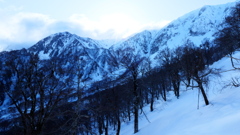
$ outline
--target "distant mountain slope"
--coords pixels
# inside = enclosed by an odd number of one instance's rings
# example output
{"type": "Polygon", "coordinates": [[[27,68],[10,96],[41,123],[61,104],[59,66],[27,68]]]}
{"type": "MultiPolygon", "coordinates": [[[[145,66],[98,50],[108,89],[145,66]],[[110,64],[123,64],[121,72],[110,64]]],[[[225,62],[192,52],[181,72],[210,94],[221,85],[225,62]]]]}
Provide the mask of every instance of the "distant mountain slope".
{"type": "Polygon", "coordinates": [[[154,31],[144,31],[135,35],[124,41],[120,43],[114,45],[109,49],[115,51],[119,50],[124,51],[122,50],[128,51],[132,53],[139,54],[144,57],[150,57],[153,62],[158,56],[161,52],[163,50],[167,47],[171,49],[184,45],[188,41],[192,42],[198,46],[206,41],[212,42],[216,37],[215,33],[224,28],[224,22],[226,17],[229,16],[232,7],[235,6],[235,3],[230,3],[221,5],[213,6],[205,6],[201,8],[191,12],[177,19],[172,22],[167,26],[158,31],[152,30],[154,31]]]}
{"type": "MultiPolygon", "coordinates": [[[[156,64],[156,57],[161,57],[161,51],[165,49],[166,47],[173,48],[184,45],[188,40],[193,42],[197,46],[207,40],[211,42],[215,39],[214,34],[224,27],[223,23],[226,16],[228,16],[231,10],[235,3],[227,3],[229,4],[214,6],[206,6],[200,9],[191,12],[179,18],[172,22],[167,26],[158,31],[144,31],[135,35],[124,41],[122,41],[113,45],[108,49],[104,48],[104,42],[102,42],[88,38],[83,38],[68,32],[57,33],[43,39],[31,47],[26,50],[30,50],[29,51],[39,55],[40,59],[46,59],[56,57],[60,58],[67,62],[74,63],[76,57],[81,60],[84,72],[84,78],[87,79],[87,78],[93,81],[98,81],[110,76],[112,75],[108,73],[116,72],[119,74],[117,70],[121,70],[125,67],[116,67],[113,62],[114,52],[119,52],[119,55],[123,56],[129,53],[143,57],[150,58],[151,62],[156,64]]],[[[153,64],[152,66],[157,66],[153,64]]]]}
{"type": "MultiPolygon", "coordinates": [[[[158,31],[155,30],[151,31],[146,30],[133,36],[128,39],[119,42],[113,45],[108,49],[108,47],[103,47],[105,42],[95,40],[88,38],[83,38],[68,32],[57,33],[43,39],[31,47],[27,49],[29,51],[39,55],[40,59],[47,59],[55,57],[58,57],[62,59],[67,62],[74,63],[76,57],[81,60],[82,65],[84,70],[84,78],[89,79],[93,82],[95,81],[99,81],[107,77],[109,77],[113,74],[108,74],[114,72],[119,74],[118,70],[122,70],[123,67],[116,66],[113,60],[114,57],[113,52],[119,52],[119,55],[123,56],[129,53],[143,57],[149,58],[154,63],[158,62],[156,57],[161,57],[161,51],[165,49],[166,47],[173,48],[184,45],[187,41],[191,41],[197,46],[207,40],[211,43],[215,38],[214,34],[224,27],[224,21],[225,17],[229,15],[231,9],[236,3],[229,3],[224,5],[210,6],[206,6],[200,9],[191,12],[179,18],[172,22],[167,26],[158,31]]],[[[151,66],[156,66],[155,63],[151,66]]]]}
{"type": "Polygon", "coordinates": [[[213,6],[205,6],[200,9],[191,12],[179,18],[172,22],[167,26],[156,32],[154,31],[144,31],[137,34],[124,42],[120,44],[114,45],[113,48],[119,48],[123,49],[125,47],[134,47],[136,51],[152,54],[157,53],[161,50],[166,47],[173,48],[178,46],[182,46],[188,39],[198,46],[207,39],[211,41],[215,38],[214,34],[223,28],[224,19],[228,16],[231,11],[231,7],[233,7],[236,3],[228,3],[228,4],[213,6]]]}

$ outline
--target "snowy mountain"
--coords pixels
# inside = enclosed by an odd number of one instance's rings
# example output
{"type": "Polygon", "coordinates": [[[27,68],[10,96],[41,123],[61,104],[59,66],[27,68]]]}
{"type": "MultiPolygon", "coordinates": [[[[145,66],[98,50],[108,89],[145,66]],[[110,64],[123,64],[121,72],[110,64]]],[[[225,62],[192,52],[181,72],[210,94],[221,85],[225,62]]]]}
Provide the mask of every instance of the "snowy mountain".
{"type": "Polygon", "coordinates": [[[65,31],[64,33],[58,33],[45,38],[37,43],[33,46],[28,49],[31,52],[36,53],[39,55],[40,59],[47,59],[57,57],[62,59],[67,64],[68,62],[73,64],[76,62],[76,58],[80,61],[83,72],[84,70],[83,77],[85,79],[94,78],[94,81],[100,81],[104,75],[105,77],[107,73],[112,71],[115,70],[113,64],[110,60],[112,56],[110,51],[108,49],[102,48],[98,41],[88,38],[83,38],[65,31]],[[94,75],[94,77],[90,77],[89,75],[94,75]]]}
{"type": "MultiPolygon", "coordinates": [[[[142,77],[146,80],[153,79],[156,75],[149,79],[144,76],[152,69],[161,67],[161,59],[163,56],[163,51],[167,48],[173,50],[190,42],[199,47],[207,41],[213,46],[215,38],[217,38],[217,33],[225,27],[225,18],[229,16],[236,3],[227,3],[229,4],[214,6],[206,6],[200,9],[191,12],[179,18],[172,22],[167,26],[159,30],[148,31],[146,30],[127,39],[116,43],[85,38],[66,32],[57,33],[44,38],[28,49],[24,49],[7,52],[0,52],[0,59],[3,63],[0,63],[0,86],[6,86],[11,90],[5,93],[4,89],[0,87],[0,121],[7,123],[9,119],[17,119],[21,114],[23,118],[27,118],[23,113],[17,114],[17,111],[13,109],[14,105],[19,105],[18,111],[24,108],[22,112],[29,113],[34,117],[35,112],[39,114],[38,109],[43,109],[49,105],[54,105],[52,98],[49,102],[43,102],[30,108],[30,103],[40,100],[47,99],[48,96],[56,98],[56,101],[64,101],[68,103],[56,109],[60,109],[68,107],[74,111],[73,103],[80,102],[80,98],[86,98],[82,107],[83,108],[87,106],[92,117],[84,117],[84,120],[88,118],[93,121],[97,121],[100,127],[105,124],[104,120],[110,117],[102,119],[106,113],[102,113],[101,109],[105,109],[110,103],[114,103],[113,101],[119,100],[116,104],[122,104],[114,106],[111,110],[115,110],[116,106],[120,108],[112,118],[119,123],[121,114],[125,119],[131,116],[129,109],[134,102],[128,99],[135,99],[128,90],[133,86],[129,82],[130,78],[138,79],[141,77],[136,75],[136,72],[142,73],[142,77]],[[24,93],[23,89],[34,90],[39,89],[40,93],[30,92],[24,93]],[[143,71],[141,67],[145,66],[150,63],[149,71],[143,71]],[[107,94],[114,95],[118,92],[121,96],[112,97],[107,94]],[[102,94],[107,97],[103,99],[96,93],[102,94]],[[14,87],[20,91],[16,95],[14,92],[14,87]],[[15,98],[15,97],[23,93],[23,97],[15,98]],[[119,84],[122,84],[114,89],[109,89],[114,87],[119,84]],[[22,102],[30,102],[24,106],[22,102]],[[48,95],[44,95],[43,92],[49,92],[48,95]],[[108,103],[107,105],[100,104],[101,102],[108,103]],[[125,114],[124,110],[128,110],[128,114],[125,114]],[[105,94],[103,90],[110,92],[105,94]],[[14,96],[8,96],[13,92],[14,96]],[[58,93],[60,96],[53,95],[58,93]],[[147,64],[145,59],[149,60],[147,64]],[[119,106],[126,105],[122,108],[119,106]],[[127,84],[126,88],[123,84],[127,84]],[[121,89],[118,91],[114,90],[121,89]]],[[[189,100],[187,95],[192,92],[186,92],[186,98],[180,99],[183,103],[189,100]]],[[[128,131],[126,127],[121,134],[127,134],[128,131]]],[[[73,116],[77,114],[72,111],[69,115],[73,116]]],[[[144,130],[138,134],[144,134],[148,131],[144,130]]],[[[166,75],[163,72],[158,77],[166,75]]],[[[99,133],[103,132],[102,129],[99,128],[99,133]]],[[[55,113],[60,111],[53,109],[55,113]]],[[[161,81],[166,81],[164,77],[161,81]]],[[[84,125],[88,128],[86,122],[84,125]]],[[[168,128],[168,126],[161,126],[163,127],[168,128]]],[[[198,115],[200,113],[194,112],[198,115]]],[[[175,113],[168,113],[173,115],[175,113]]]]}
{"type": "MultiPolygon", "coordinates": [[[[79,56],[84,56],[88,60],[88,64],[91,65],[95,63],[98,68],[92,70],[97,70],[105,72],[113,72],[114,69],[108,67],[113,67],[111,63],[108,63],[111,56],[111,52],[115,51],[127,53],[128,52],[140,55],[142,57],[150,57],[152,61],[157,57],[159,53],[167,47],[171,49],[184,45],[187,41],[191,41],[197,46],[198,46],[206,41],[212,42],[215,38],[215,34],[225,26],[223,25],[225,17],[227,17],[235,3],[229,3],[224,5],[210,6],[206,6],[200,9],[191,12],[179,18],[172,22],[167,26],[158,31],[148,31],[146,30],[118,43],[114,44],[108,49],[105,49],[109,47],[104,47],[104,41],[99,41],[88,38],[83,38],[73,34],[67,33],[69,32],[58,33],[45,38],[27,50],[39,54],[40,58],[59,57],[68,57],[68,55],[74,55],[78,52],[79,56]]],[[[105,76],[103,72],[101,76],[105,76]]],[[[107,46],[112,43],[107,43],[107,46]]]]}
{"type": "Polygon", "coordinates": [[[228,4],[213,6],[205,6],[200,9],[191,12],[175,20],[165,27],[158,31],[152,30],[154,31],[148,31],[146,30],[131,37],[125,41],[118,44],[113,45],[109,50],[129,50],[134,51],[135,54],[140,54],[145,57],[150,57],[153,62],[159,53],[167,47],[171,49],[184,45],[187,41],[191,41],[197,46],[201,45],[206,41],[212,42],[216,37],[215,33],[224,28],[224,21],[231,11],[231,7],[233,7],[236,3],[228,3],[228,4]]]}

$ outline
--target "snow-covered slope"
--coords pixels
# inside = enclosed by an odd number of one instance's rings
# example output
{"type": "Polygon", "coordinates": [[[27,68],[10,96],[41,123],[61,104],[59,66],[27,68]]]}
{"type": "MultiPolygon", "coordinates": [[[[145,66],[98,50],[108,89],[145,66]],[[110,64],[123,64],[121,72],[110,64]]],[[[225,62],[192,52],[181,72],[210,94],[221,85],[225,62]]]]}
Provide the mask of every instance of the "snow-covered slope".
{"type": "Polygon", "coordinates": [[[106,61],[112,56],[109,56],[110,52],[119,52],[123,55],[130,53],[132,53],[141,57],[149,57],[155,64],[156,57],[160,57],[162,51],[167,47],[173,49],[179,46],[183,45],[188,41],[192,42],[198,46],[206,41],[212,42],[215,38],[215,34],[224,27],[224,21],[226,16],[228,16],[231,11],[231,7],[235,6],[235,2],[226,4],[214,6],[205,6],[200,9],[191,12],[179,18],[172,22],[167,26],[158,31],[156,30],[148,31],[146,30],[131,37],[123,41],[116,42],[99,41],[88,38],[83,38],[73,34],[67,32],[54,34],[40,41],[28,50],[39,53],[41,57],[46,58],[56,56],[65,56],[68,54],[74,54],[78,50],[84,51],[87,53],[82,53],[82,55],[87,55],[93,60],[87,60],[89,61],[96,60],[97,65],[107,72],[108,68],[112,65],[106,61]],[[98,59],[101,57],[101,60],[98,59]],[[101,63],[97,62],[100,61],[101,63]]]}
{"type": "Polygon", "coordinates": [[[214,34],[219,31],[222,27],[222,23],[224,23],[224,19],[228,16],[231,10],[231,8],[236,4],[234,3],[228,3],[228,4],[213,6],[205,6],[200,9],[191,12],[181,17],[174,21],[164,28],[158,32],[156,37],[153,41],[152,46],[152,53],[154,53],[155,52],[157,47],[166,45],[167,46],[171,48],[183,45],[187,40],[193,41],[192,42],[197,45],[200,45],[204,39],[209,39],[211,42],[214,38],[214,34]]]}
{"type": "MultiPolygon", "coordinates": [[[[232,71],[224,72],[232,68],[229,58],[224,58],[217,62],[212,65],[213,68],[221,68],[221,76],[212,76],[208,91],[208,97],[210,101],[210,105],[206,106],[205,107],[204,102],[200,94],[199,106],[198,110],[198,89],[190,89],[186,91],[185,87],[181,87],[181,95],[180,99],[175,99],[177,98],[170,94],[169,93],[167,102],[162,101],[158,101],[153,112],[150,112],[148,106],[144,108],[146,114],[150,122],[148,122],[144,115],[141,116],[140,121],[140,131],[135,135],[145,135],[149,134],[154,135],[215,135],[239,135],[240,131],[239,124],[240,126],[240,92],[239,87],[233,87],[231,84],[232,78],[240,76],[240,72],[236,70],[232,71]]],[[[131,122],[129,123],[125,123],[121,132],[121,135],[133,135],[133,123],[131,122]]],[[[239,58],[240,54],[239,52],[235,57],[239,58]]]]}
{"type": "Polygon", "coordinates": [[[101,45],[98,41],[88,38],[83,38],[71,33],[67,32],[62,32],[64,33],[57,33],[45,38],[41,40],[33,46],[28,49],[31,52],[35,53],[39,55],[40,59],[47,59],[57,57],[63,60],[66,65],[69,64],[76,64],[76,61],[79,61],[79,63],[83,72],[83,79],[89,80],[93,80],[90,82],[102,80],[104,76],[115,69],[113,65],[114,63],[110,60],[112,56],[109,50],[104,48],[103,49],[101,45]]]}
{"type": "Polygon", "coordinates": [[[151,31],[146,30],[131,37],[125,41],[116,44],[111,47],[110,50],[115,50],[128,51],[135,54],[139,54],[144,57],[150,57],[153,62],[160,55],[161,51],[167,47],[171,49],[184,45],[188,40],[198,46],[206,41],[213,43],[213,41],[216,37],[216,33],[224,27],[224,23],[225,19],[231,11],[231,8],[237,3],[229,3],[221,5],[213,6],[205,6],[201,8],[191,12],[175,20],[165,27],[158,31],[155,30],[151,31]]]}

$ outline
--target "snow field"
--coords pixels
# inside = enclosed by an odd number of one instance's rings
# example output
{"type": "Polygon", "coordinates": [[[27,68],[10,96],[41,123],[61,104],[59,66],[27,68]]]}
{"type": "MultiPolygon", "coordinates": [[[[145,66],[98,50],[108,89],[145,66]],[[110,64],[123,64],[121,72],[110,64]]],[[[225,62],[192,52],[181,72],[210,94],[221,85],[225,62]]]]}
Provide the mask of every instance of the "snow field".
{"type": "MultiPolygon", "coordinates": [[[[150,112],[149,105],[144,108],[144,111],[149,119],[150,123],[148,121],[142,113],[139,119],[139,132],[135,135],[239,135],[240,133],[240,88],[227,85],[231,84],[231,79],[240,75],[240,71],[233,71],[223,72],[232,69],[229,57],[226,57],[221,60],[217,62],[212,65],[213,68],[221,68],[220,72],[221,76],[210,76],[210,83],[207,92],[210,103],[207,107],[204,103],[201,93],[200,92],[199,109],[198,108],[198,89],[193,89],[186,90],[185,87],[182,87],[180,98],[178,99],[170,92],[168,95],[168,101],[166,102],[159,100],[155,102],[155,110],[152,112],[150,112]]],[[[121,135],[133,135],[133,122],[132,121],[122,125],[121,135]]],[[[239,57],[240,53],[237,53],[234,57],[239,57]]]]}

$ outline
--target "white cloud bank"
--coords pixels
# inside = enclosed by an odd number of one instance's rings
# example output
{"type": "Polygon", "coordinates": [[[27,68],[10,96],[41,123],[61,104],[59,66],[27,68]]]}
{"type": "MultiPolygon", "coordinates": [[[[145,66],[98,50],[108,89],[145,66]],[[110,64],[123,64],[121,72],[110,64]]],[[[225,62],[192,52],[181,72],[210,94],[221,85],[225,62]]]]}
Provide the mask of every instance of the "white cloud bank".
{"type": "Polygon", "coordinates": [[[133,34],[141,31],[147,29],[158,29],[164,26],[169,23],[169,21],[155,22],[147,24],[141,24],[135,20],[123,14],[110,14],[103,16],[98,20],[90,20],[87,16],[80,14],[75,14],[70,16],[68,20],[62,21],[56,20],[46,15],[35,13],[28,13],[24,12],[13,14],[6,15],[0,12],[0,17],[2,18],[0,22],[0,51],[6,50],[19,49],[24,47],[26,48],[32,45],[43,38],[52,34],[59,32],[67,31],[78,35],[84,37],[89,37],[95,39],[118,39],[125,38],[133,34]]]}

